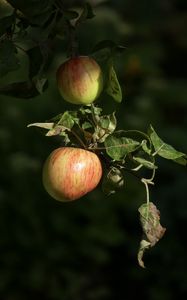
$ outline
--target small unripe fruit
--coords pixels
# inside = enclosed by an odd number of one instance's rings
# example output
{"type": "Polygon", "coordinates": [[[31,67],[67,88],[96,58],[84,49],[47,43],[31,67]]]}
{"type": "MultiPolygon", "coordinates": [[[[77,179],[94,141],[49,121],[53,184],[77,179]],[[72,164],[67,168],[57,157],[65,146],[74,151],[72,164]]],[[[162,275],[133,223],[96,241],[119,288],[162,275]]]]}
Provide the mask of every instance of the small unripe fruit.
{"type": "Polygon", "coordinates": [[[79,57],[74,57],[70,59],[65,62],[58,68],[57,73],[57,83],[61,96],[68,102],[75,104],[87,105],[91,103],[98,98],[103,88],[103,76],[102,71],[100,67],[95,60],[89,57],[85,56],[77,56],[79,57]]]}
{"type": "Polygon", "coordinates": [[[81,197],[89,192],[95,188],[98,184],[101,178],[102,174],[102,168],[101,163],[97,155],[92,152],[83,149],[70,147],[63,147],[55,150],[50,154],[45,163],[43,169],[43,183],[46,190],[53,198],[62,202],[75,200],[81,197]]]}

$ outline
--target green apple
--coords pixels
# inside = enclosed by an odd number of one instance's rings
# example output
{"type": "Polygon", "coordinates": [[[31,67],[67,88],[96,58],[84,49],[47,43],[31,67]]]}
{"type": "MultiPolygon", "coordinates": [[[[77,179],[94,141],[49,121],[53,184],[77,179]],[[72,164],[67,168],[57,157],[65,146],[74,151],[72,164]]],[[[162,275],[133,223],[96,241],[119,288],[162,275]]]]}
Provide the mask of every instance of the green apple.
{"type": "Polygon", "coordinates": [[[97,99],[102,91],[103,87],[103,74],[101,69],[97,62],[93,59],[89,57],[85,56],[79,56],[71,58],[65,62],[58,68],[57,73],[57,83],[60,93],[64,99],[68,102],[75,104],[87,105],[92,103],[93,101],[97,99]]]}
{"type": "Polygon", "coordinates": [[[101,163],[97,155],[93,152],[78,148],[68,147],[62,147],[55,150],[51,153],[47,159],[44,164],[43,171],[43,183],[46,190],[54,199],[64,202],[70,201],[78,199],[89,192],[93,190],[98,184],[101,178],[102,174],[102,168],[101,163]]]}

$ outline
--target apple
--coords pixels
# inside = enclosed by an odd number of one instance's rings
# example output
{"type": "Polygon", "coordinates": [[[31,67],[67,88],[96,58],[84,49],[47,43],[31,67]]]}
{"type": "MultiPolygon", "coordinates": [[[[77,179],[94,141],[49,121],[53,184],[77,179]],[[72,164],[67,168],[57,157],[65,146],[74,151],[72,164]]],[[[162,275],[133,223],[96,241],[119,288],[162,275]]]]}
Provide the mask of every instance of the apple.
{"type": "Polygon", "coordinates": [[[98,98],[103,88],[103,76],[101,68],[95,60],[89,57],[85,56],[77,56],[70,59],[66,61],[58,68],[57,73],[57,83],[61,96],[68,102],[75,104],[87,105],[91,103],[98,98]]]}
{"type": "Polygon", "coordinates": [[[62,147],[58,148],[51,153],[47,159],[44,164],[43,171],[43,184],[47,192],[55,199],[63,202],[75,200],[81,197],[94,189],[98,184],[101,178],[102,174],[102,168],[101,163],[97,155],[93,152],[78,148],[68,147],[62,147]]]}

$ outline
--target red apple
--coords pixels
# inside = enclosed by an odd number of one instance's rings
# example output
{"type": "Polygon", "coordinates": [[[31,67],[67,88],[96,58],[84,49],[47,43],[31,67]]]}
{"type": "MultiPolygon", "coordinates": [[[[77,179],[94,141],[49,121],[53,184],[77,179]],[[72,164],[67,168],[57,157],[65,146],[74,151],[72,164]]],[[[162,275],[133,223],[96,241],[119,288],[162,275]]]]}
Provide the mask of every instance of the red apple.
{"type": "Polygon", "coordinates": [[[57,200],[62,201],[70,201],[78,199],[92,190],[97,186],[101,178],[102,174],[102,168],[101,163],[97,155],[94,153],[83,149],[70,147],[62,147],[53,151],[49,156],[44,164],[43,171],[43,183],[46,190],[51,196],[57,200]]]}
{"type": "Polygon", "coordinates": [[[85,56],[79,56],[70,59],[65,62],[61,65],[57,71],[57,83],[60,93],[64,99],[68,102],[75,104],[81,104],[86,105],[92,103],[100,94],[103,88],[103,75],[100,67],[95,60],[89,57],[85,56]]]}

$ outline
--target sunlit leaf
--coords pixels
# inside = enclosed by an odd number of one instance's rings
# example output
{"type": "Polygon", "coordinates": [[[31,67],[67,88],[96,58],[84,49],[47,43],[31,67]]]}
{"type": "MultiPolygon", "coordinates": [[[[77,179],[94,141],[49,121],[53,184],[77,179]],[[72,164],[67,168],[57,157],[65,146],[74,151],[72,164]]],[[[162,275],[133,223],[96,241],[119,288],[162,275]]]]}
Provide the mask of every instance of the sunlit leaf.
{"type": "Polygon", "coordinates": [[[160,221],[160,213],[156,206],[151,202],[148,204],[146,203],[142,204],[138,210],[140,214],[140,220],[144,235],[144,237],[140,243],[140,247],[138,253],[138,260],[139,264],[141,267],[145,267],[144,264],[143,259],[143,255],[146,249],[148,249],[153,246],[162,238],[164,234],[166,229],[161,226],[160,221]]]}
{"type": "Polygon", "coordinates": [[[133,160],[134,160],[139,163],[145,167],[149,169],[156,169],[157,167],[154,163],[144,158],[138,157],[133,156],[133,160]]]}
{"type": "Polygon", "coordinates": [[[98,120],[94,135],[93,136],[94,139],[98,142],[102,143],[105,141],[106,137],[113,133],[116,128],[117,122],[115,115],[115,113],[112,113],[114,114],[104,116],[100,116],[100,117],[98,120]]]}
{"type": "Polygon", "coordinates": [[[151,141],[152,141],[154,148],[157,154],[162,157],[168,159],[173,160],[176,162],[180,163],[182,161],[180,160],[177,161],[177,159],[182,158],[186,159],[186,154],[183,153],[178,151],[173,147],[171,145],[167,144],[159,137],[151,125],[149,131],[151,141]]]}
{"type": "Polygon", "coordinates": [[[58,122],[58,125],[62,125],[67,128],[70,129],[74,126],[74,124],[79,122],[79,120],[77,116],[77,112],[75,111],[66,111],[66,113],[65,111],[58,122]]]}
{"type": "Polygon", "coordinates": [[[62,135],[62,132],[64,132],[68,129],[60,125],[56,125],[46,133],[46,136],[51,136],[62,135]]]}
{"type": "Polygon", "coordinates": [[[150,155],[151,154],[151,150],[148,146],[147,144],[147,140],[143,140],[141,144],[142,146],[142,148],[145,152],[146,153],[150,155]]]}
{"type": "Polygon", "coordinates": [[[120,160],[124,158],[127,154],[134,151],[138,148],[140,144],[136,141],[130,138],[123,137],[119,137],[115,135],[109,135],[105,140],[105,145],[107,154],[113,159],[116,160],[120,160]]]}
{"type": "Polygon", "coordinates": [[[118,190],[122,188],[124,185],[124,177],[120,169],[113,166],[108,170],[106,171],[104,176],[102,184],[102,188],[103,192],[107,195],[110,195],[114,193],[118,190]]]}
{"type": "Polygon", "coordinates": [[[35,77],[33,80],[33,81],[38,92],[41,94],[45,91],[48,86],[48,82],[47,78],[45,78],[35,77]]]}
{"type": "Polygon", "coordinates": [[[47,123],[33,123],[26,126],[29,127],[37,127],[45,129],[50,130],[54,127],[54,123],[49,123],[45,122],[47,123]]]}

